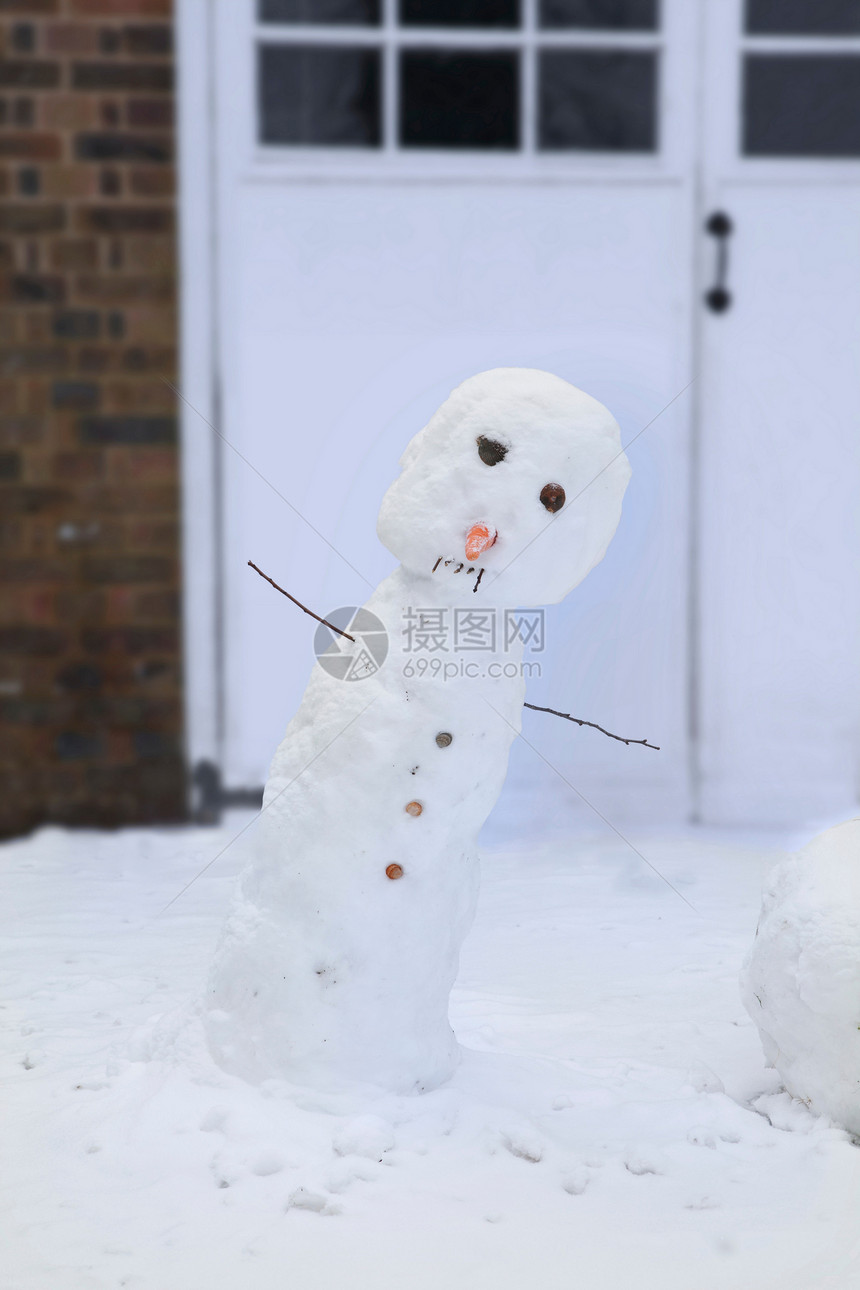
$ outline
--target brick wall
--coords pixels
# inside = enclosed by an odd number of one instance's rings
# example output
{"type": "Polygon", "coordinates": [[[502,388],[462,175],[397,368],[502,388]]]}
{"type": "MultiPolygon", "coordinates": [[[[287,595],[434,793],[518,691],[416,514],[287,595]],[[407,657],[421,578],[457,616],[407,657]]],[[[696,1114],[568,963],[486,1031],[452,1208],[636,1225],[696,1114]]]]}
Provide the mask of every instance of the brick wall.
{"type": "Polygon", "coordinates": [[[184,813],[179,636],[178,491],[175,396],[165,381],[176,382],[176,285],[171,0],[0,0],[0,784],[0,835],[19,832],[41,822],[103,824],[176,819],[184,813]]]}

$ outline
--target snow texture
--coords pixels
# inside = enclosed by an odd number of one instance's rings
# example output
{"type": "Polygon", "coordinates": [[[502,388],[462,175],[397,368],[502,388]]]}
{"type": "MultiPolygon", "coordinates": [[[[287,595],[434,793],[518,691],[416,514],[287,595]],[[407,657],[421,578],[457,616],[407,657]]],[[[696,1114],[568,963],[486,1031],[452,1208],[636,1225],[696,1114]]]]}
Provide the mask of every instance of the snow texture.
{"type": "Polygon", "coordinates": [[[519,731],[525,687],[518,665],[522,647],[498,640],[494,653],[482,652],[479,676],[416,675],[404,625],[411,614],[461,606],[481,610],[559,601],[601,559],[617,525],[629,471],[616,422],[601,404],[557,377],[533,370],[501,369],[473,377],[458,387],[403,454],[401,475],[385,495],[379,519],[379,536],[403,564],[377,588],[365,607],[385,624],[391,648],[381,670],[359,682],[346,683],[317,666],[271,765],[262,814],[211,974],[203,1015],[211,1050],[224,1069],[255,1082],[277,1076],[324,1089],[357,1080],[403,1093],[433,1089],[452,1076],[459,1051],[447,1017],[461,944],[473,920],[478,888],[477,836],[503,786],[510,744],[519,731]],[[465,551],[467,534],[479,523],[498,536],[469,572],[465,551]],[[561,485],[568,501],[553,514],[540,501],[547,484],[561,485]],[[488,465],[478,441],[497,445],[488,465]]]}
{"type": "Polygon", "coordinates": [[[465,1056],[448,1085],[418,1098],[385,1093],[320,1094],[274,1079],[255,1087],[216,1066],[197,1027],[176,1025],[178,1042],[160,1045],[151,1018],[182,1005],[206,971],[236,870],[235,837],[251,818],[232,816],[223,828],[97,832],[50,829],[0,847],[0,1078],[4,1090],[0,1129],[1,1290],[394,1290],[518,1290],[537,1284],[544,1290],[855,1290],[859,1283],[860,1153],[846,1134],[782,1091],[737,993],[737,974],[754,929],[763,878],[784,840],[635,833],[629,839],[696,907],[685,904],[616,836],[573,832],[576,801],[546,775],[542,840],[484,835],[480,902],[451,1001],[451,1019],[465,1056]],[[165,911],[165,906],[208,865],[201,877],[165,911]]]}
{"type": "Polygon", "coordinates": [[[767,1061],[778,1071],[788,1090],[818,1114],[825,1114],[855,1134],[860,1136],[860,819],[854,819],[823,832],[797,854],[778,863],[768,881],[755,941],[743,968],[742,990],[745,1006],[759,1030],[767,1061]]]}

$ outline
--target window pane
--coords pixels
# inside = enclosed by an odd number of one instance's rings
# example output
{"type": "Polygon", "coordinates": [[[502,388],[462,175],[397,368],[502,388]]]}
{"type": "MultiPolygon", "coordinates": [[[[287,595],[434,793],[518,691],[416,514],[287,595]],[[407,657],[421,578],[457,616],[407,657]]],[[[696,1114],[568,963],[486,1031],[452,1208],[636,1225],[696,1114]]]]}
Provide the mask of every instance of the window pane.
{"type": "Polygon", "coordinates": [[[401,24],[411,26],[515,28],[520,24],[520,0],[399,0],[399,16],[401,24]]]}
{"type": "Polygon", "coordinates": [[[333,46],[272,45],[259,47],[259,135],[261,143],[336,146],[378,146],[380,142],[380,53],[374,49],[333,46]]]}
{"type": "Polygon", "coordinates": [[[519,75],[518,54],[514,52],[462,53],[411,50],[401,53],[400,66],[401,94],[400,141],[404,146],[445,148],[516,149],[519,143],[519,75]]]}
{"type": "Polygon", "coordinates": [[[617,30],[656,30],[658,25],[658,0],[540,0],[539,25],[546,29],[572,28],[617,30]]]}
{"type": "Polygon", "coordinates": [[[656,103],[657,75],[656,56],[651,52],[565,51],[542,51],[539,61],[539,147],[543,150],[573,149],[599,151],[652,152],[656,147],[656,103]]]}
{"type": "Polygon", "coordinates": [[[856,0],[746,0],[746,32],[753,34],[860,34],[860,3],[856,0]]]}
{"type": "Polygon", "coordinates": [[[748,156],[834,157],[860,157],[860,57],[799,55],[783,56],[748,55],[744,60],[743,152],[748,156]]]}
{"type": "Polygon", "coordinates": [[[380,0],[259,0],[258,10],[260,22],[319,24],[380,25],[380,0]]]}

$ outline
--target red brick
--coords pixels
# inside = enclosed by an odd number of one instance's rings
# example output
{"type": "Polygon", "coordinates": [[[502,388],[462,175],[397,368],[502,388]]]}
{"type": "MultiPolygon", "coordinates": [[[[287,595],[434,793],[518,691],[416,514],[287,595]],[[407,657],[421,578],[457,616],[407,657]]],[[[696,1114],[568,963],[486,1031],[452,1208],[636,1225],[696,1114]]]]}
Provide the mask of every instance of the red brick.
{"type": "MultiPolygon", "coordinates": [[[[178,620],[181,610],[180,596],[177,590],[165,590],[140,593],[135,599],[135,613],[143,621],[155,623],[167,622],[174,623],[178,620]]],[[[175,533],[171,540],[174,544],[176,540],[175,533]]]]}
{"type": "Polygon", "coordinates": [[[0,88],[31,89],[41,90],[55,88],[60,82],[61,68],[58,62],[29,59],[7,59],[0,62],[0,88]]]}
{"type": "Polygon", "coordinates": [[[58,160],[62,154],[62,144],[58,135],[46,133],[6,133],[0,136],[0,157],[8,159],[37,161],[42,160],[58,160]]]}
{"type": "Polygon", "coordinates": [[[94,196],[97,191],[97,176],[94,167],[67,164],[55,166],[51,165],[42,168],[44,196],[48,198],[84,198],[94,196]]]}
{"type": "Polygon", "coordinates": [[[130,99],[125,106],[125,118],[128,126],[136,128],[168,128],[173,125],[174,117],[174,104],[172,99],[162,97],[157,99],[130,99]]]}
{"type": "Polygon", "coordinates": [[[103,386],[104,408],[106,412],[125,412],[136,411],[141,413],[160,412],[169,412],[175,410],[176,396],[163,379],[136,380],[135,379],[105,379],[103,386]]]}
{"type": "Polygon", "coordinates": [[[46,129],[66,132],[90,128],[99,122],[99,103],[95,97],[78,93],[64,93],[43,97],[38,104],[39,123],[46,129]]]}
{"type": "Polygon", "coordinates": [[[92,25],[65,21],[46,25],[43,35],[44,49],[51,53],[62,53],[85,54],[94,52],[97,47],[96,28],[92,25]]]}
{"type": "Polygon", "coordinates": [[[50,233],[61,231],[65,227],[66,213],[60,204],[48,204],[28,203],[19,205],[11,204],[0,205],[0,233],[15,235],[50,233]]]}
{"type": "Polygon", "coordinates": [[[156,272],[160,271],[164,275],[175,273],[176,264],[176,247],[174,238],[169,236],[130,236],[123,239],[124,265],[128,271],[156,272]]]}
{"type": "Polygon", "coordinates": [[[76,215],[77,226],[81,231],[112,234],[139,233],[163,234],[172,231],[174,226],[174,213],[170,208],[130,207],[109,207],[102,206],[81,208],[76,215]]]}
{"type": "Polygon", "coordinates": [[[94,511],[124,515],[131,514],[156,514],[173,515],[177,513],[179,499],[177,487],[169,485],[123,486],[115,485],[91,494],[91,503],[94,511]]]}
{"type": "Polygon", "coordinates": [[[104,463],[101,454],[88,453],[60,453],[53,458],[53,474],[58,481],[69,482],[75,482],[83,479],[90,480],[97,480],[102,478],[104,473],[104,463]]]}
{"type": "Polygon", "coordinates": [[[79,350],[77,358],[77,366],[80,371],[89,373],[102,372],[110,368],[116,356],[114,351],[106,348],[85,347],[79,350]]]}
{"type": "Polygon", "coordinates": [[[172,13],[172,0],[67,0],[70,11],[77,14],[115,18],[126,15],[133,17],[170,17],[172,13]]]}
{"type": "Polygon", "coordinates": [[[148,198],[164,198],[174,195],[176,184],[176,177],[172,168],[136,167],[131,170],[129,181],[130,191],[134,196],[148,198]]]}
{"type": "Polygon", "coordinates": [[[126,340],[135,345],[149,345],[167,341],[175,337],[175,320],[167,320],[163,308],[152,307],[147,309],[129,308],[125,310],[126,326],[126,340]]]}
{"type": "Polygon", "coordinates": [[[137,58],[144,57],[166,57],[172,53],[173,35],[171,25],[149,23],[144,25],[128,25],[121,31],[121,41],[124,52],[130,56],[137,58]]]}
{"type": "Polygon", "coordinates": [[[85,270],[95,268],[98,263],[98,243],[93,239],[76,239],[72,240],[58,239],[51,242],[49,252],[51,267],[57,270],[85,270]]]}
{"type": "Polygon", "coordinates": [[[106,454],[108,461],[107,469],[109,482],[121,485],[133,481],[149,484],[169,483],[176,479],[177,461],[175,449],[155,449],[135,448],[133,449],[112,449],[106,454]]]}
{"type": "Polygon", "coordinates": [[[13,101],[11,119],[15,126],[21,128],[28,128],[33,127],[36,115],[34,99],[30,98],[19,97],[13,101]]]}
{"type": "Polygon", "coordinates": [[[0,652],[8,654],[33,654],[45,656],[56,656],[68,645],[68,634],[58,629],[21,623],[12,625],[4,625],[0,630],[0,652]]]}
{"type": "Polygon", "coordinates": [[[84,648],[91,652],[97,653],[114,651],[122,653],[137,654],[146,652],[165,653],[169,654],[175,651],[178,643],[178,635],[175,628],[160,626],[151,626],[118,625],[105,628],[86,628],[81,637],[84,648]]]}
{"type": "Polygon", "coordinates": [[[0,620],[5,626],[21,622],[37,626],[58,626],[56,611],[56,590],[52,587],[24,584],[5,588],[3,596],[0,600],[0,620]]]}
{"type": "Polygon", "coordinates": [[[158,371],[160,375],[171,378],[175,378],[178,364],[177,353],[174,347],[144,346],[135,346],[121,353],[120,359],[121,367],[128,372],[158,371]]]}
{"type": "Polygon", "coordinates": [[[46,14],[53,14],[59,11],[60,5],[59,0],[0,0],[0,14],[23,14],[29,17],[46,14]]]}
{"type": "Polygon", "coordinates": [[[72,87],[79,90],[105,92],[170,92],[173,88],[172,68],[162,63],[123,63],[99,62],[74,63],[72,70],[72,87]]]}
{"type": "MultiPolygon", "coordinates": [[[[15,445],[24,444],[31,445],[40,442],[44,436],[45,426],[41,418],[29,416],[7,415],[0,415],[0,445],[15,445]]],[[[7,507],[9,502],[7,497],[6,501],[7,507]]]]}
{"type": "Polygon", "coordinates": [[[162,582],[170,579],[172,572],[171,561],[161,556],[117,554],[112,556],[94,557],[86,561],[82,573],[85,582],[94,584],[111,583],[162,582]]]}
{"type": "Polygon", "coordinates": [[[162,549],[174,551],[178,549],[179,533],[178,524],[172,520],[150,520],[135,519],[126,526],[124,538],[130,549],[162,549]]]}
{"type": "Polygon", "coordinates": [[[78,276],[74,282],[74,290],[81,301],[101,303],[105,305],[153,301],[171,301],[175,296],[176,287],[174,278],[161,278],[151,275],[136,277],[114,274],[78,276]]]}
{"type": "Polygon", "coordinates": [[[65,280],[58,275],[13,274],[0,287],[0,294],[14,303],[29,304],[60,304],[64,301],[66,287],[65,280]]]}

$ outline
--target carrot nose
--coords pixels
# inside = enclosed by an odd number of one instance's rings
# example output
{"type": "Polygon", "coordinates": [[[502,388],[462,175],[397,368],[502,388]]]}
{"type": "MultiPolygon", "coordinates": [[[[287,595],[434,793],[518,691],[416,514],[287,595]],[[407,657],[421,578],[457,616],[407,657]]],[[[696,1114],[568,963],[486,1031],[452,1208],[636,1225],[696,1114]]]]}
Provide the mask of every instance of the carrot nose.
{"type": "Polygon", "coordinates": [[[465,553],[468,560],[473,561],[477,559],[483,551],[489,548],[495,543],[497,536],[497,531],[482,523],[474,523],[466,535],[465,548],[465,553]]]}

